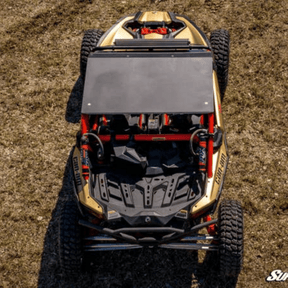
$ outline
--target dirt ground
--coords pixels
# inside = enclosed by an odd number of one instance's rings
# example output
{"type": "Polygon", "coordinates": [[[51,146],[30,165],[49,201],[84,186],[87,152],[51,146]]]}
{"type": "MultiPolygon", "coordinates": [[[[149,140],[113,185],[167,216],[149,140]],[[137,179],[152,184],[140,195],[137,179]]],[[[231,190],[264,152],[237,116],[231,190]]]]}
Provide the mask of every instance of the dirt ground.
{"type": "Polygon", "coordinates": [[[279,269],[288,272],[288,175],[287,171],[288,143],[287,121],[288,115],[288,0],[180,0],[147,1],[133,0],[96,0],[88,1],[70,0],[3,0],[0,13],[0,109],[1,113],[0,162],[0,287],[152,287],[288,287],[288,282],[266,283],[265,279],[272,270],[279,269]],[[223,283],[215,271],[215,262],[210,255],[200,254],[201,262],[195,263],[193,254],[179,252],[144,250],[140,252],[121,252],[96,255],[89,268],[76,282],[62,277],[59,267],[57,245],[59,212],[64,201],[70,197],[71,183],[68,160],[79,124],[77,94],[81,93],[83,83],[79,75],[79,52],[84,31],[90,28],[108,29],[119,17],[139,11],[165,10],[187,15],[208,35],[212,30],[220,28],[229,29],[231,37],[230,78],[223,105],[230,157],[230,161],[222,197],[240,200],[244,208],[245,226],[245,245],[244,266],[237,283],[223,283]]]}

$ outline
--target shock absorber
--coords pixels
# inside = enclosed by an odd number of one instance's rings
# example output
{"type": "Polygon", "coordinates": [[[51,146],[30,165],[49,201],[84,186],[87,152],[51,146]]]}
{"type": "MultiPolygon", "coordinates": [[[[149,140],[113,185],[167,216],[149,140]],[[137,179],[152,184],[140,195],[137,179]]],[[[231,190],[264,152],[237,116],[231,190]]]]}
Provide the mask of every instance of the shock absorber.
{"type": "Polygon", "coordinates": [[[197,157],[198,157],[199,171],[204,173],[206,172],[207,160],[207,129],[202,128],[194,131],[192,134],[189,142],[190,146],[190,150],[193,155],[197,157]],[[194,151],[193,146],[193,141],[197,134],[200,136],[198,136],[199,142],[196,152],[194,151]]]}
{"type": "MultiPolygon", "coordinates": [[[[82,139],[81,151],[82,165],[82,174],[83,178],[87,181],[89,178],[89,167],[88,150],[89,146],[88,145],[88,138],[86,141],[82,139]]],[[[82,114],[81,117],[81,133],[83,139],[83,135],[89,132],[89,115],[85,114],[82,114]]]]}
{"type": "Polygon", "coordinates": [[[213,164],[213,142],[214,142],[213,138],[214,134],[214,115],[215,114],[212,113],[208,114],[208,131],[209,135],[208,144],[208,152],[207,174],[208,178],[212,178],[213,174],[212,170],[213,164]]]}
{"type": "Polygon", "coordinates": [[[206,169],[207,155],[207,137],[204,133],[200,133],[199,138],[199,157],[198,155],[199,171],[205,173],[206,173],[206,169]]]}

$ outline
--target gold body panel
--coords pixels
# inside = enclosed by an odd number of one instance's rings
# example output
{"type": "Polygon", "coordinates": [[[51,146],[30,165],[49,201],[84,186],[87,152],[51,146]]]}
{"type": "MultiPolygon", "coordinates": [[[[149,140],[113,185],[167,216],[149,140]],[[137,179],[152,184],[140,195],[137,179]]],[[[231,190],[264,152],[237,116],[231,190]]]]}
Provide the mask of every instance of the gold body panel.
{"type": "Polygon", "coordinates": [[[90,196],[89,187],[89,183],[87,182],[83,188],[83,190],[79,192],[78,196],[81,203],[85,206],[92,210],[92,211],[102,215],[103,214],[103,210],[101,206],[90,196]]]}
{"type": "Polygon", "coordinates": [[[199,32],[188,20],[183,17],[176,16],[178,17],[175,18],[185,23],[186,27],[184,30],[175,36],[175,39],[189,39],[190,43],[192,44],[207,45],[207,44],[199,32]]]}
{"type": "MultiPolygon", "coordinates": [[[[133,37],[123,26],[129,21],[133,20],[135,16],[128,16],[123,18],[113,26],[104,34],[99,43],[99,46],[103,47],[104,46],[110,46],[116,44],[113,42],[117,39],[133,39],[133,37]]],[[[207,45],[206,41],[203,38],[197,29],[185,18],[180,16],[176,16],[176,20],[177,19],[183,22],[186,27],[180,32],[175,36],[175,39],[189,39],[190,43],[193,44],[203,45],[207,45]]],[[[138,19],[138,23],[151,22],[164,22],[168,24],[171,23],[172,20],[167,12],[155,11],[150,11],[148,12],[143,12],[138,19]]],[[[164,36],[156,33],[151,33],[153,34],[148,34],[143,37],[146,39],[162,39],[164,36]]]]}
{"type": "Polygon", "coordinates": [[[90,191],[89,182],[85,181],[83,177],[82,176],[82,172],[81,157],[79,149],[76,146],[73,152],[73,162],[73,168],[75,183],[75,187],[78,194],[78,197],[81,204],[82,204],[97,214],[103,215],[103,210],[101,206],[90,196],[90,191]]]}
{"type": "Polygon", "coordinates": [[[220,191],[224,177],[225,172],[228,162],[228,153],[227,148],[225,144],[224,124],[222,115],[221,104],[218,82],[217,75],[215,71],[213,71],[213,86],[214,94],[215,116],[215,125],[222,130],[223,133],[222,144],[218,151],[213,154],[213,163],[212,170],[213,174],[211,178],[207,178],[204,193],[201,199],[197,202],[191,207],[191,214],[195,214],[199,212],[212,205],[216,200],[220,191]]]}
{"type": "Polygon", "coordinates": [[[101,42],[99,43],[101,47],[105,46],[109,46],[114,45],[115,38],[116,39],[133,39],[133,37],[128,31],[123,28],[123,25],[128,21],[133,19],[135,17],[133,16],[128,16],[121,20],[117,23],[109,30],[104,34],[102,39],[100,39],[101,42]]]}
{"type": "Polygon", "coordinates": [[[149,11],[147,12],[143,12],[141,16],[138,19],[138,20],[140,23],[147,22],[161,22],[163,21],[168,24],[169,23],[172,21],[168,13],[167,12],[155,11],[149,11]]]}
{"type": "Polygon", "coordinates": [[[164,37],[161,35],[156,33],[152,33],[150,34],[144,35],[144,38],[147,39],[161,39],[164,37]]]}

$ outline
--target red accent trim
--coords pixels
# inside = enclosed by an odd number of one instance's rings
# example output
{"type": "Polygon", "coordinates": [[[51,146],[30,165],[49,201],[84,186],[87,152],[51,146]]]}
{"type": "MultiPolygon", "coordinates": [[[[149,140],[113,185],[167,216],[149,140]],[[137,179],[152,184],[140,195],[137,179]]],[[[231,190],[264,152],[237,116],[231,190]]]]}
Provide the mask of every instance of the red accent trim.
{"type": "Polygon", "coordinates": [[[105,115],[102,115],[102,124],[103,126],[107,126],[107,119],[105,115]]]}
{"type": "Polygon", "coordinates": [[[213,146],[214,138],[213,140],[214,126],[214,115],[215,114],[212,113],[208,114],[208,131],[210,135],[208,141],[207,166],[207,174],[208,178],[211,178],[213,175],[212,169],[213,163],[213,146]]]}
{"type": "Polygon", "coordinates": [[[204,148],[208,147],[207,146],[207,145],[206,141],[201,141],[199,142],[199,146],[200,146],[204,148]]]}
{"type": "MultiPolygon", "coordinates": [[[[191,137],[191,134],[136,134],[138,135],[134,135],[134,140],[137,141],[189,141],[191,137]]],[[[130,135],[116,135],[114,140],[123,141],[127,141],[130,139],[130,135]]],[[[110,142],[111,140],[111,136],[109,135],[98,135],[102,142],[110,142]]],[[[199,138],[195,135],[194,140],[195,142],[199,141],[199,138]]]]}
{"type": "MultiPolygon", "coordinates": [[[[115,140],[122,141],[128,141],[130,139],[130,135],[116,135],[115,138],[115,140]]],[[[111,140],[111,136],[109,135],[98,135],[98,136],[103,143],[110,142],[111,140]]]]}
{"type": "Polygon", "coordinates": [[[141,130],[142,128],[142,119],[143,121],[142,117],[143,119],[143,114],[140,114],[139,119],[139,124],[138,124],[140,128],[141,130]]]}
{"type": "Polygon", "coordinates": [[[141,35],[146,35],[148,34],[155,33],[159,34],[164,35],[168,34],[168,32],[167,28],[159,28],[155,29],[145,28],[141,28],[141,35]]]}
{"type": "Polygon", "coordinates": [[[189,134],[150,134],[148,135],[141,134],[137,135],[134,135],[134,140],[137,141],[189,141],[191,137],[191,135],[189,134]]]}
{"type": "Polygon", "coordinates": [[[149,34],[149,30],[151,29],[147,28],[142,28],[141,31],[141,35],[144,35],[149,34]]]}
{"type": "Polygon", "coordinates": [[[87,114],[82,114],[81,117],[81,133],[82,135],[89,132],[89,115],[87,114]]]}
{"type": "Polygon", "coordinates": [[[89,145],[85,144],[83,146],[82,144],[83,153],[83,157],[85,152],[85,151],[89,149],[89,145]]]}
{"type": "Polygon", "coordinates": [[[164,114],[164,125],[167,126],[169,125],[169,116],[166,114],[164,114]]]}
{"type": "Polygon", "coordinates": [[[94,121],[92,128],[92,130],[97,130],[98,126],[98,119],[99,119],[98,115],[96,115],[94,121]]]}
{"type": "MultiPolygon", "coordinates": [[[[130,135],[116,135],[115,138],[115,140],[120,141],[128,141],[130,139],[130,135]]],[[[110,142],[111,140],[111,135],[98,135],[98,136],[103,143],[110,142]]]]}
{"type": "Polygon", "coordinates": [[[98,135],[98,136],[103,143],[108,142],[112,141],[111,140],[111,136],[109,135],[98,135]]]}
{"type": "Polygon", "coordinates": [[[88,151],[93,152],[93,151],[90,145],[87,145],[86,144],[82,145],[83,152],[84,151],[88,151]]]}
{"type": "Polygon", "coordinates": [[[124,141],[128,141],[130,139],[130,135],[116,135],[115,138],[115,140],[124,141]]]}
{"type": "Polygon", "coordinates": [[[201,115],[200,118],[200,124],[203,125],[204,125],[204,115],[201,115]]]}
{"type": "MultiPolygon", "coordinates": [[[[214,235],[216,234],[216,225],[214,224],[212,224],[207,227],[206,228],[208,233],[213,236],[214,235]]],[[[212,219],[210,215],[206,215],[208,216],[203,217],[203,221],[206,222],[211,221],[212,219]]]]}

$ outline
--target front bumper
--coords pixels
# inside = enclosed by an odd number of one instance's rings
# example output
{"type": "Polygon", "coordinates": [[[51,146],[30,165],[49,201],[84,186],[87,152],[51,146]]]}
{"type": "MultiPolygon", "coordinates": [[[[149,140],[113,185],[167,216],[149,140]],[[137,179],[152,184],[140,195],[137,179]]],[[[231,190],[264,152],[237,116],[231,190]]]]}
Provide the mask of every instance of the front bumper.
{"type": "Polygon", "coordinates": [[[200,229],[207,227],[218,222],[218,218],[207,222],[196,225],[189,230],[180,229],[171,227],[131,227],[116,229],[104,228],[84,220],[79,220],[80,225],[93,230],[99,233],[97,236],[89,236],[84,238],[84,251],[101,251],[116,250],[137,249],[145,247],[154,247],[170,249],[204,250],[214,251],[218,251],[218,244],[217,246],[218,239],[217,235],[213,236],[212,235],[196,234],[200,229]],[[209,243],[195,243],[198,241],[209,241],[209,243]]]}

